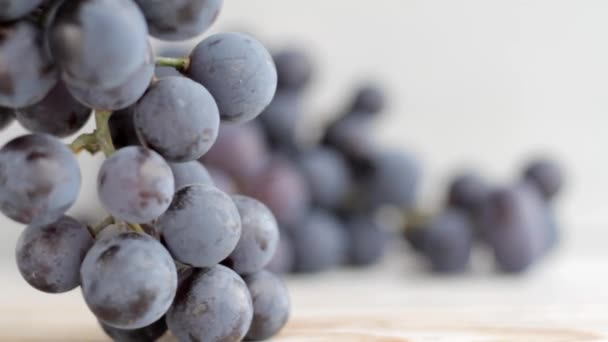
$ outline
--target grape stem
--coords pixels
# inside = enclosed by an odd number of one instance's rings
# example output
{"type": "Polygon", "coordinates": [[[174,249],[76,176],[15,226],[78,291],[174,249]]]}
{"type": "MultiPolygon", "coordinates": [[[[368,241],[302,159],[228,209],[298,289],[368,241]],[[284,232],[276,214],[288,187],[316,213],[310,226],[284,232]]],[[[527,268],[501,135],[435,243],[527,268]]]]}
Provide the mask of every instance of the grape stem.
{"type": "Polygon", "coordinates": [[[108,216],[102,221],[91,227],[90,226],[90,230],[93,236],[97,236],[103,229],[110,225],[115,223],[114,219],[112,216],[108,216]]]}
{"type": "Polygon", "coordinates": [[[92,154],[96,153],[101,149],[98,143],[96,134],[92,133],[85,133],[78,136],[73,142],[68,145],[71,150],[74,154],[77,154],[83,150],[85,150],[92,154]]]}
{"type": "Polygon", "coordinates": [[[190,61],[189,57],[179,58],[165,57],[157,56],[155,60],[155,64],[158,66],[172,67],[178,70],[179,71],[184,72],[188,68],[190,61]]]}
{"type": "Polygon", "coordinates": [[[106,157],[110,156],[115,150],[112,140],[108,124],[108,121],[112,113],[111,111],[95,110],[95,115],[96,129],[94,133],[96,137],[96,139],[101,151],[103,152],[106,157]]]}

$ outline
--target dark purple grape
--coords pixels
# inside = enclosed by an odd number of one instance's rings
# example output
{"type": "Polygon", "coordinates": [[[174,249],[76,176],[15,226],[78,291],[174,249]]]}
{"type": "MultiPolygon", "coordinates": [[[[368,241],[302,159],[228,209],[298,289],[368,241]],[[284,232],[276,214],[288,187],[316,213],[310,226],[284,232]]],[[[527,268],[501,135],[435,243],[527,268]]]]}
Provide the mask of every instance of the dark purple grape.
{"type": "Polygon", "coordinates": [[[372,139],[370,117],[355,115],[341,118],[337,120],[328,127],[322,140],[322,144],[332,147],[336,149],[346,156],[349,161],[354,164],[358,164],[362,159],[366,161],[376,150],[374,143],[372,139]]]}
{"type": "Polygon", "coordinates": [[[58,82],[45,98],[33,105],[15,110],[17,120],[23,127],[32,132],[37,133],[46,133],[61,137],[65,137],[73,134],[80,130],[86,123],[90,117],[92,110],[82,104],[72,97],[66,88],[64,82],[58,82]]]}
{"type": "Polygon", "coordinates": [[[125,109],[113,112],[109,119],[108,124],[113,143],[116,149],[119,149],[128,146],[136,146],[141,145],[136,132],[133,119],[134,111],[134,105],[125,109]]]}
{"type": "Polygon", "coordinates": [[[263,133],[258,125],[251,123],[237,125],[231,124],[221,124],[217,140],[208,152],[203,156],[202,160],[204,164],[217,168],[227,173],[238,180],[246,179],[260,171],[264,166],[268,158],[268,148],[265,143],[263,133]]]}
{"type": "Polygon", "coordinates": [[[486,182],[477,174],[472,172],[465,172],[457,175],[452,179],[448,187],[447,198],[447,205],[451,207],[460,209],[472,215],[477,215],[486,200],[490,189],[486,182]]]}
{"type": "Polygon", "coordinates": [[[172,41],[193,38],[205,32],[216,20],[223,5],[223,0],[180,0],[166,1],[144,0],[135,0],[142,10],[146,18],[151,35],[159,39],[172,41]]]}
{"type": "Polygon", "coordinates": [[[214,167],[208,167],[207,170],[210,175],[214,185],[220,190],[228,194],[233,194],[237,192],[237,185],[233,178],[225,172],[218,168],[214,167]]]}
{"type": "Polygon", "coordinates": [[[93,244],[93,238],[86,227],[71,217],[64,216],[57,221],[49,225],[37,226],[28,226],[22,233],[17,243],[16,252],[16,259],[19,270],[24,279],[33,287],[41,291],[49,293],[61,293],[69,291],[80,285],[80,268],[85,255],[93,244]]]}
{"type": "Polygon", "coordinates": [[[502,271],[512,273],[522,272],[529,268],[543,253],[546,249],[547,243],[547,217],[543,201],[538,192],[527,184],[523,183],[517,185],[494,190],[489,196],[484,212],[483,218],[484,236],[494,252],[496,263],[502,271]]]}
{"type": "Polygon", "coordinates": [[[230,255],[223,263],[239,274],[249,274],[257,272],[263,269],[268,263],[276,251],[279,239],[279,229],[275,218],[268,208],[262,203],[255,199],[240,195],[234,195],[232,198],[239,212],[242,225],[242,233],[238,243],[230,255]]]}
{"type": "Polygon", "coordinates": [[[167,251],[158,241],[147,235],[133,232],[114,235],[97,241],[87,254],[81,268],[82,293],[89,308],[97,318],[105,324],[120,329],[137,329],[148,326],[161,318],[169,308],[175,296],[177,287],[177,273],[173,260],[167,251]]]}
{"type": "Polygon", "coordinates": [[[48,224],[57,221],[72,206],[79,194],[81,179],[81,175],[78,163],[70,150],[59,140],[49,135],[41,134],[30,134],[13,139],[0,149],[0,209],[5,215],[14,220],[21,223],[36,225],[48,224]]]}
{"type": "Polygon", "coordinates": [[[9,126],[13,121],[15,117],[15,113],[14,109],[10,108],[0,107],[0,130],[1,130],[9,126]]]}
{"type": "Polygon", "coordinates": [[[18,108],[32,105],[42,100],[55,85],[58,80],[58,73],[51,59],[46,52],[43,45],[43,35],[40,29],[28,21],[20,21],[9,24],[0,24],[0,106],[18,108]]]}
{"type": "Polygon", "coordinates": [[[300,94],[292,91],[278,91],[272,101],[259,116],[259,120],[263,127],[271,146],[279,148],[297,148],[299,144],[298,139],[298,124],[303,116],[303,108],[300,94]]]}
{"type": "Polygon", "coordinates": [[[284,282],[278,277],[268,271],[261,271],[244,277],[250,293],[253,303],[253,320],[245,338],[248,341],[259,341],[268,339],[277,334],[284,327],[288,320],[291,306],[288,290],[284,282]]]}
{"type": "Polygon", "coordinates": [[[214,184],[210,174],[204,166],[200,162],[196,161],[181,163],[171,163],[170,166],[174,176],[175,182],[175,187],[176,191],[188,185],[195,184],[202,184],[209,185],[213,186],[214,184]]]}
{"type": "Polygon", "coordinates": [[[133,330],[127,330],[115,328],[101,322],[100,324],[105,333],[116,342],[154,342],[161,338],[168,330],[166,321],[164,316],[150,325],[145,327],[133,330]]]}
{"type": "Polygon", "coordinates": [[[255,176],[250,178],[245,190],[246,194],[259,200],[267,206],[275,216],[280,225],[291,225],[296,223],[307,213],[310,202],[310,195],[305,180],[299,171],[293,163],[287,159],[276,156],[270,160],[265,167],[258,172],[255,176]]]}
{"type": "Polygon", "coordinates": [[[530,162],[525,168],[523,174],[523,178],[530,182],[534,186],[536,187],[547,201],[552,200],[559,192],[563,188],[564,179],[563,172],[559,164],[552,160],[545,158],[540,158],[530,162]]]}
{"type": "Polygon", "coordinates": [[[419,225],[421,226],[408,226],[404,232],[404,236],[409,245],[414,251],[418,253],[422,253],[425,243],[425,241],[428,235],[428,232],[425,226],[419,225]]]}
{"type": "Polygon", "coordinates": [[[386,99],[384,90],[376,84],[368,83],[370,84],[365,84],[358,88],[353,99],[349,113],[354,114],[375,114],[383,111],[386,105],[386,99]]]}
{"type": "Polygon", "coordinates": [[[7,21],[11,21],[25,16],[29,13],[33,11],[39,6],[47,0],[0,0],[0,22],[7,21]]]}
{"type": "Polygon", "coordinates": [[[346,224],[347,232],[349,240],[349,249],[348,260],[350,264],[357,266],[365,266],[372,265],[380,261],[387,251],[390,236],[387,231],[375,221],[373,217],[361,215],[358,215],[348,220],[346,224]]]}
{"type": "Polygon", "coordinates": [[[199,43],[191,53],[189,66],[186,74],[194,80],[204,85],[214,97],[217,102],[222,120],[234,122],[243,122],[251,120],[260,114],[271,101],[276,90],[277,82],[277,73],[271,57],[269,53],[260,42],[247,35],[239,33],[219,33],[211,36],[199,43]]]}
{"type": "Polygon", "coordinates": [[[369,194],[372,206],[391,205],[403,208],[408,208],[412,206],[416,198],[420,175],[420,167],[416,159],[402,151],[392,150],[394,151],[386,150],[374,154],[371,159],[371,176],[367,182],[366,188],[369,194]]]}
{"type": "Polygon", "coordinates": [[[433,271],[441,273],[452,273],[465,271],[469,265],[471,252],[473,244],[473,229],[471,223],[467,214],[456,209],[448,209],[439,213],[430,220],[425,228],[425,236],[422,247],[422,251],[428,260],[433,271]]]}
{"type": "Polygon", "coordinates": [[[276,274],[284,274],[288,273],[292,271],[294,266],[294,260],[295,258],[293,249],[291,239],[288,234],[282,234],[281,236],[275,252],[269,263],[267,264],[265,268],[270,271],[276,274]]]}
{"type": "Polygon", "coordinates": [[[124,84],[143,64],[148,50],[148,31],[144,16],[134,2],[130,0],[88,0],[86,1],[64,1],[57,10],[53,21],[48,30],[49,46],[54,58],[61,70],[63,79],[68,83],[75,86],[108,89],[124,84]]]}
{"type": "Polygon", "coordinates": [[[348,238],[341,223],[329,213],[317,210],[308,214],[302,223],[293,229],[291,233],[293,247],[295,254],[295,271],[305,273],[312,273],[324,271],[340,265],[345,259],[347,255],[347,248],[348,238]]]}
{"type": "Polygon", "coordinates": [[[303,50],[296,48],[288,48],[277,52],[273,55],[273,59],[276,66],[278,78],[278,87],[282,90],[299,91],[309,84],[312,78],[314,69],[313,63],[310,55],[303,50]]]}
{"type": "Polygon", "coordinates": [[[202,269],[195,269],[181,283],[175,300],[167,314],[167,323],[170,330],[178,341],[206,342],[221,341],[241,341],[245,336],[251,324],[253,316],[253,304],[246,284],[236,273],[220,264],[210,268],[202,269]]]}
{"type": "Polygon", "coordinates": [[[107,110],[113,111],[126,108],[134,104],[141,98],[151,82],[154,75],[155,65],[153,49],[149,45],[141,65],[125,81],[118,85],[111,87],[103,87],[81,86],[74,84],[68,84],[68,89],[73,96],[81,102],[92,108],[107,110]]]}
{"type": "Polygon", "coordinates": [[[184,162],[196,160],[209,150],[217,138],[220,120],[216,103],[210,93],[202,86],[184,77],[165,77],[154,83],[136,105],[134,119],[136,129],[141,140],[149,147],[153,149],[171,162],[184,162]]]}
{"type": "Polygon", "coordinates": [[[336,207],[342,203],[350,190],[352,185],[352,178],[348,164],[344,157],[336,151],[327,147],[319,147],[304,153],[299,159],[299,164],[303,174],[306,179],[314,202],[324,207],[336,207]]]}
{"type": "Polygon", "coordinates": [[[145,223],[157,218],[167,210],[175,192],[173,175],[169,166],[158,154],[151,150],[135,146],[128,146],[117,151],[104,161],[98,173],[97,186],[99,198],[105,209],[113,216],[118,219],[133,223],[145,223]]]}
{"type": "Polygon", "coordinates": [[[185,264],[197,267],[210,267],[217,264],[229,256],[239,241],[241,234],[241,222],[238,209],[230,197],[216,188],[211,186],[200,184],[195,184],[183,188],[177,191],[169,209],[159,219],[157,223],[161,229],[165,243],[175,259],[185,264]]]}

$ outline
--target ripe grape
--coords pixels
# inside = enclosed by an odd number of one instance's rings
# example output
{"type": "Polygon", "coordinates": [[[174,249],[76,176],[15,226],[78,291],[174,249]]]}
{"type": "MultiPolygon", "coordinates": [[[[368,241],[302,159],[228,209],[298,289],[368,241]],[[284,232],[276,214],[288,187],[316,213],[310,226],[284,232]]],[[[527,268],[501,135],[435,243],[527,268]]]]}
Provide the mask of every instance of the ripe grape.
{"type": "Polygon", "coordinates": [[[80,130],[86,123],[91,115],[91,109],[83,105],[75,99],[68,91],[63,82],[58,82],[52,90],[39,102],[30,106],[15,110],[17,120],[23,127],[32,132],[37,133],[46,133],[61,137],[65,137],[73,134],[80,130]]]}
{"type": "Polygon", "coordinates": [[[298,140],[298,124],[303,116],[302,96],[298,93],[293,91],[278,91],[269,105],[267,106],[259,117],[261,123],[268,138],[270,145],[277,148],[296,149],[300,144],[298,140]]]}
{"type": "Polygon", "coordinates": [[[460,209],[472,215],[476,215],[478,214],[486,199],[490,190],[488,186],[480,176],[471,172],[467,172],[456,175],[451,181],[448,187],[447,201],[447,205],[456,208],[460,209]]]}
{"type": "Polygon", "coordinates": [[[11,124],[15,117],[15,113],[14,109],[10,108],[0,107],[0,130],[5,128],[11,124]]]}
{"type": "Polygon", "coordinates": [[[164,316],[150,325],[138,329],[130,330],[126,330],[112,327],[102,322],[100,324],[105,333],[116,342],[151,342],[156,341],[166,333],[168,329],[165,318],[164,316]]]}
{"type": "Polygon", "coordinates": [[[181,282],[174,302],[167,314],[167,323],[170,330],[178,341],[197,341],[201,342],[224,341],[241,341],[251,324],[253,315],[253,307],[251,297],[245,283],[236,273],[221,265],[217,265],[210,268],[193,270],[190,275],[181,282]]]}
{"type": "Polygon", "coordinates": [[[234,179],[227,174],[223,171],[215,167],[208,167],[207,169],[213,181],[214,186],[220,190],[228,194],[233,194],[237,192],[237,185],[234,179]]]}
{"type": "Polygon", "coordinates": [[[133,223],[146,223],[160,216],[169,207],[175,190],[173,174],[168,164],[158,154],[151,150],[136,146],[129,146],[119,150],[106,159],[99,170],[97,182],[98,195],[105,209],[113,216],[118,219],[133,223]]]}
{"type": "Polygon", "coordinates": [[[185,264],[197,267],[210,267],[224,260],[234,249],[238,242],[241,235],[241,222],[238,209],[230,197],[216,188],[208,185],[196,184],[184,187],[177,191],[169,208],[158,220],[158,225],[161,229],[165,243],[175,259],[185,264]]]}
{"type": "Polygon", "coordinates": [[[350,190],[352,185],[352,177],[347,162],[343,156],[335,150],[328,147],[319,147],[304,153],[299,159],[299,164],[309,186],[312,198],[314,202],[324,207],[337,207],[343,201],[350,190]]]}
{"type": "Polygon", "coordinates": [[[0,24],[0,106],[16,108],[32,105],[43,99],[58,81],[58,74],[53,62],[44,49],[42,43],[43,39],[41,30],[31,23],[26,21],[20,21],[12,24],[0,24]]]}
{"type": "Polygon", "coordinates": [[[322,140],[323,144],[334,148],[346,156],[351,164],[357,164],[360,160],[369,158],[375,151],[375,146],[371,138],[370,129],[371,131],[369,118],[365,116],[351,115],[337,120],[328,127],[322,140]]]}
{"type": "Polygon", "coordinates": [[[191,53],[189,66],[186,74],[194,80],[204,85],[214,97],[217,102],[222,120],[234,122],[243,122],[251,120],[260,114],[273,98],[277,84],[277,74],[274,64],[270,55],[263,45],[253,38],[242,33],[219,33],[211,36],[199,43],[191,53]]]}
{"type": "Polygon", "coordinates": [[[253,319],[250,327],[245,339],[251,341],[258,341],[265,340],[277,334],[284,326],[287,322],[290,312],[290,300],[288,290],[284,282],[279,278],[270,272],[266,271],[259,272],[244,277],[253,301],[253,319]]]}
{"type": "Polygon", "coordinates": [[[380,225],[375,222],[374,218],[363,215],[357,215],[349,219],[346,224],[347,232],[349,240],[349,249],[348,260],[351,265],[364,266],[375,264],[384,256],[388,246],[389,240],[389,234],[380,225]]]}
{"type": "Polygon", "coordinates": [[[0,22],[5,21],[11,21],[22,17],[26,15],[34,10],[46,0],[2,0],[0,3],[0,22]]]}
{"type": "Polygon", "coordinates": [[[100,321],[112,327],[123,329],[137,329],[150,325],[162,317],[170,306],[176,294],[177,282],[177,273],[173,260],[167,251],[158,241],[147,235],[133,232],[116,234],[111,237],[98,240],[87,254],[81,268],[82,292],[87,305],[100,321]]]}
{"type": "Polygon", "coordinates": [[[295,224],[305,215],[309,207],[310,201],[310,195],[304,178],[293,162],[285,158],[278,156],[274,156],[264,167],[248,180],[246,187],[246,194],[259,200],[267,206],[275,216],[280,225],[285,225],[287,226],[295,224]]]}
{"type": "Polygon", "coordinates": [[[132,105],[140,99],[150,84],[154,74],[155,66],[153,49],[150,45],[146,52],[145,58],[139,68],[122,83],[113,87],[103,88],[88,86],[84,87],[73,84],[68,84],[68,89],[73,96],[81,102],[92,108],[107,110],[116,110],[123,109],[132,105]]]}
{"type": "Polygon", "coordinates": [[[184,77],[175,76],[163,78],[152,85],[136,105],[134,118],[135,126],[141,140],[149,147],[155,150],[170,162],[183,162],[196,160],[209,150],[217,138],[220,120],[217,106],[211,94],[202,86],[184,77]]]}
{"type": "Polygon", "coordinates": [[[291,239],[288,234],[282,234],[281,236],[275,252],[269,263],[264,268],[276,274],[282,274],[287,273],[292,271],[294,264],[294,258],[295,258],[293,249],[291,239]]]}
{"type": "Polygon", "coordinates": [[[548,201],[552,200],[559,192],[563,186],[564,180],[563,172],[559,164],[552,160],[545,158],[540,158],[530,162],[526,167],[523,173],[523,178],[527,180],[540,191],[544,198],[548,201]]]}
{"type": "Polygon", "coordinates": [[[295,268],[296,272],[313,273],[323,271],[339,265],[344,261],[347,255],[347,236],[342,225],[335,217],[328,213],[320,210],[308,214],[303,223],[291,231],[293,247],[295,252],[295,268]]]}
{"type": "Polygon", "coordinates": [[[148,31],[144,16],[133,0],[90,0],[86,1],[66,1],[58,8],[53,21],[48,30],[49,46],[55,60],[61,70],[63,79],[68,83],[75,86],[108,89],[124,84],[143,65],[148,49],[148,31]]]}
{"type": "Polygon", "coordinates": [[[369,191],[370,201],[373,206],[392,205],[402,208],[407,208],[413,205],[416,198],[420,175],[419,164],[412,156],[401,151],[393,150],[385,150],[374,154],[371,159],[372,173],[367,185],[369,191]]]}
{"type": "Polygon", "coordinates": [[[35,225],[39,225],[51,223],[57,220],[70,208],[77,198],[80,189],[81,175],[78,163],[69,149],[59,140],[49,135],[43,134],[30,134],[13,139],[0,149],[0,209],[5,215],[18,222],[35,225]]]}
{"type": "Polygon", "coordinates": [[[262,203],[255,199],[240,195],[234,195],[232,198],[239,212],[242,226],[242,233],[239,241],[234,250],[223,263],[239,274],[249,274],[257,272],[263,269],[268,263],[276,251],[279,239],[279,229],[275,218],[268,208],[262,203]]]}
{"type": "Polygon", "coordinates": [[[149,26],[150,34],[156,38],[164,40],[183,40],[196,37],[204,32],[214,23],[218,16],[223,5],[223,0],[180,0],[166,1],[144,0],[135,0],[142,10],[149,26]]]}
{"type": "Polygon", "coordinates": [[[208,152],[200,159],[206,164],[218,168],[227,173],[231,176],[241,181],[250,177],[263,168],[268,158],[268,148],[265,143],[263,133],[258,125],[252,122],[238,125],[230,124],[221,124],[218,137],[216,141],[208,152]]]}
{"type": "Polygon", "coordinates": [[[362,85],[356,92],[349,112],[350,115],[357,114],[365,114],[369,115],[378,113],[384,110],[386,103],[385,93],[383,89],[377,85],[370,83],[362,85]]]}
{"type": "Polygon", "coordinates": [[[115,148],[119,149],[123,147],[135,145],[141,145],[135,129],[133,116],[134,114],[134,106],[131,106],[124,109],[113,112],[109,119],[108,124],[112,140],[115,148]]]}
{"type": "Polygon", "coordinates": [[[278,78],[278,87],[282,90],[300,91],[309,83],[313,75],[314,68],[313,63],[309,55],[303,50],[296,48],[289,48],[279,51],[273,55],[273,59],[276,66],[278,78]]]}
{"type": "Polygon", "coordinates": [[[32,286],[41,291],[49,293],[61,293],[69,291],[80,285],[80,266],[88,250],[93,244],[93,238],[86,227],[71,217],[64,216],[57,221],[48,225],[36,226],[29,225],[21,234],[16,246],[16,258],[19,271],[25,280],[32,286]]]}
{"type": "Polygon", "coordinates": [[[433,271],[442,273],[455,272],[462,272],[468,267],[473,243],[473,230],[467,214],[456,209],[447,209],[433,217],[425,228],[425,235],[422,248],[424,254],[428,259],[433,271]]]}
{"type": "Polygon", "coordinates": [[[176,191],[188,185],[196,184],[215,185],[211,177],[211,176],[207,170],[200,162],[196,161],[181,163],[173,163],[169,164],[173,173],[175,182],[175,187],[176,191]]]}

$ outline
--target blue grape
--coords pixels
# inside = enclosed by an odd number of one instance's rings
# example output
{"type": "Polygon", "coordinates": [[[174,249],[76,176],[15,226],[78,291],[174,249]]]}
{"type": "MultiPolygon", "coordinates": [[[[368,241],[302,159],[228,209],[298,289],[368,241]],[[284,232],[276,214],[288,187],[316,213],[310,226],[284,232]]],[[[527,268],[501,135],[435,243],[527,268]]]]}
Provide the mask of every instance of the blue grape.
{"type": "Polygon", "coordinates": [[[270,55],[263,45],[253,38],[242,33],[223,33],[213,35],[199,43],[191,53],[189,66],[186,74],[194,80],[204,85],[214,97],[217,102],[222,120],[234,122],[243,122],[251,120],[260,114],[273,98],[277,84],[277,74],[274,64],[270,55]]]}
{"type": "Polygon", "coordinates": [[[366,185],[369,192],[370,199],[372,206],[391,205],[403,208],[408,208],[412,206],[416,198],[420,175],[420,170],[418,162],[412,156],[400,151],[395,151],[385,150],[372,155],[371,159],[372,171],[371,176],[366,185]]]}
{"type": "Polygon", "coordinates": [[[131,106],[124,109],[113,112],[108,122],[109,129],[114,146],[118,149],[128,146],[142,146],[139,140],[135,129],[133,116],[134,114],[134,106],[131,106]]]}
{"type": "Polygon", "coordinates": [[[14,109],[10,108],[0,107],[0,130],[5,128],[10,125],[13,121],[15,117],[15,113],[14,109]]]}
{"type": "Polygon", "coordinates": [[[126,108],[134,104],[141,98],[151,82],[154,74],[155,66],[153,48],[149,46],[142,64],[129,78],[119,85],[108,88],[101,88],[88,86],[84,87],[73,84],[68,84],[68,89],[73,96],[81,102],[92,108],[107,110],[117,110],[126,108]]]}
{"type": "Polygon", "coordinates": [[[175,259],[185,264],[197,267],[210,267],[217,264],[226,258],[234,250],[241,236],[241,222],[238,209],[230,197],[214,187],[200,184],[196,184],[184,187],[177,191],[169,209],[158,220],[158,225],[161,229],[165,243],[175,259]]]}
{"type": "Polygon", "coordinates": [[[250,327],[253,315],[253,307],[251,297],[245,283],[236,273],[221,265],[205,269],[195,269],[181,282],[174,302],[167,314],[167,323],[170,330],[178,341],[204,342],[225,341],[241,341],[250,327]]]}
{"type": "Polygon", "coordinates": [[[280,90],[300,91],[307,85],[309,84],[312,78],[314,69],[313,63],[310,56],[303,50],[296,48],[287,48],[273,54],[273,59],[276,66],[278,78],[278,86],[280,90]]]}
{"type": "Polygon", "coordinates": [[[273,273],[278,274],[285,274],[290,272],[293,270],[295,259],[295,257],[292,245],[291,239],[288,234],[282,234],[278,243],[277,248],[273,256],[265,268],[273,273]]]}
{"type": "Polygon", "coordinates": [[[268,208],[262,203],[255,199],[240,195],[234,195],[232,198],[239,212],[242,225],[242,233],[239,241],[234,250],[224,263],[236,272],[240,274],[249,274],[257,272],[263,269],[268,263],[275,253],[279,239],[279,229],[275,218],[268,208]]]}
{"type": "Polygon", "coordinates": [[[460,209],[472,215],[478,215],[487,197],[490,190],[489,187],[479,175],[471,172],[465,172],[455,176],[451,181],[448,187],[447,201],[447,205],[456,208],[460,209]]]}
{"type": "Polygon", "coordinates": [[[5,21],[11,21],[23,17],[29,13],[33,11],[44,2],[47,0],[0,0],[0,22],[5,21]]]}
{"type": "Polygon", "coordinates": [[[113,216],[118,219],[133,223],[145,223],[157,218],[169,207],[175,190],[173,174],[168,164],[158,154],[151,150],[135,146],[128,146],[117,151],[104,161],[98,173],[97,186],[99,198],[105,209],[113,216]]]}
{"type": "Polygon", "coordinates": [[[41,291],[49,293],[61,293],[69,291],[80,285],[80,268],[85,255],[93,244],[93,238],[86,227],[71,217],[64,216],[57,221],[48,225],[36,226],[28,226],[21,234],[16,246],[16,258],[19,271],[25,280],[32,286],[41,291]]]}
{"type": "Polygon", "coordinates": [[[77,198],[80,189],[81,177],[79,166],[73,154],[61,141],[49,135],[41,134],[30,134],[13,139],[0,149],[0,209],[5,215],[18,222],[35,225],[49,224],[59,219],[70,208],[77,198]]]}
{"type": "Polygon", "coordinates": [[[350,264],[358,266],[366,266],[374,264],[380,261],[388,249],[390,236],[384,228],[375,222],[374,218],[363,215],[357,215],[349,219],[346,224],[349,246],[348,260],[350,264]]]}
{"type": "Polygon", "coordinates": [[[48,30],[49,47],[65,81],[73,86],[108,89],[124,84],[144,63],[148,49],[148,31],[144,16],[132,0],[89,0],[87,1],[64,1],[55,14],[54,19],[48,30]]]}
{"type": "Polygon", "coordinates": [[[324,271],[340,265],[347,258],[347,236],[342,225],[338,219],[326,212],[318,210],[308,214],[304,221],[291,232],[293,247],[295,254],[295,271],[305,273],[311,273],[324,271]]]}
{"type": "Polygon", "coordinates": [[[425,235],[422,248],[423,253],[427,258],[433,271],[441,273],[453,273],[465,271],[469,265],[471,252],[473,244],[473,229],[470,220],[466,213],[456,209],[447,209],[432,218],[425,228],[425,235]]]}
{"type": "Polygon", "coordinates": [[[327,129],[322,139],[323,144],[334,148],[343,154],[355,168],[354,172],[357,173],[361,159],[367,163],[367,159],[376,152],[376,148],[370,134],[371,128],[370,118],[366,116],[356,115],[352,115],[340,118],[331,124],[327,129]]]}
{"type": "Polygon", "coordinates": [[[168,329],[165,318],[164,316],[150,325],[138,329],[130,330],[115,328],[101,322],[100,324],[105,333],[116,342],[152,342],[156,341],[166,333],[168,329]]]}
{"type": "Polygon", "coordinates": [[[233,194],[237,192],[237,185],[234,179],[229,175],[225,172],[215,167],[208,167],[207,169],[213,181],[214,186],[220,190],[228,194],[233,194]]]}
{"type": "Polygon", "coordinates": [[[344,201],[352,186],[352,176],[346,160],[339,152],[327,147],[319,147],[304,153],[299,159],[299,164],[309,186],[312,198],[314,202],[324,207],[337,207],[344,201]]]}
{"type": "Polygon", "coordinates": [[[351,115],[356,114],[376,114],[384,110],[386,106],[386,98],[384,90],[378,85],[372,83],[368,83],[360,86],[357,90],[348,113],[351,115]]]}
{"type": "Polygon", "coordinates": [[[548,158],[537,158],[537,159],[530,161],[524,170],[523,174],[523,178],[527,180],[539,190],[545,200],[550,201],[559,193],[563,186],[564,180],[563,171],[558,163],[548,158]]]}
{"type": "Polygon", "coordinates": [[[151,35],[159,39],[172,41],[193,38],[201,34],[209,28],[216,20],[223,5],[223,0],[180,0],[166,1],[144,0],[135,0],[142,10],[146,18],[151,35]]]}
{"type": "Polygon", "coordinates": [[[79,102],[71,96],[63,82],[58,82],[56,86],[48,93],[46,97],[36,104],[16,110],[16,119],[23,127],[32,132],[37,133],[46,133],[61,137],[65,137],[73,134],[80,130],[86,123],[90,117],[92,110],[79,102]]]}
{"type": "Polygon", "coordinates": [[[26,21],[20,21],[15,23],[0,25],[0,106],[18,108],[32,105],[43,99],[58,81],[58,73],[51,59],[45,51],[42,43],[43,39],[41,30],[31,23],[26,21]]]}
{"type": "Polygon", "coordinates": [[[150,325],[162,317],[169,308],[175,297],[177,286],[177,272],[173,261],[170,255],[158,241],[147,235],[133,232],[115,234],[114,235],[97,241],[87,254],[82,264],[81,271],[82,290],[84,298],[89,308],[101,322],[110,326],[121,329],[137,329],[150,325]]]}
{"type": "Polygon", "coordinates": [[[215,185],[211,177],[211,176],[207,170],[200,162],[196,161],[181,163],[171,163],[170,166],[174,176],[175,183],[175,187],[176,191],[188,185],[196,184],[215,185]]]}
{"type": "Polygon", "coordinates": [[[165,77],[154,83],[136,105],[134,120],[136,129],[141,140],[168,160],[174,162],[183,162],[196,160],[209,150],[217,138],[220,122],[217,105],[209,92],[202,86],[184,77],[165,77]]]}
{"type": "Polygon", "coordinates": [[[298,140],[298,125],[303,116],[304,109],[302,105],[302,97],[300,93],[293,91],[278,91],[275,96],[259,117],[261,123],[268,138],[270,145],[278,148],[297,149],[300,144],[298,140]]]}
{"type": "Polygon", "coordinates": [[[253,341],[258,341],[265,340],[275,335],[284,327],[288,320],[291,306],[288,290],[284,282],[279,278],[270,272],[266,271],[262,271],[244,277],[253,301],[253,320],[244,340],[253,341]]]}

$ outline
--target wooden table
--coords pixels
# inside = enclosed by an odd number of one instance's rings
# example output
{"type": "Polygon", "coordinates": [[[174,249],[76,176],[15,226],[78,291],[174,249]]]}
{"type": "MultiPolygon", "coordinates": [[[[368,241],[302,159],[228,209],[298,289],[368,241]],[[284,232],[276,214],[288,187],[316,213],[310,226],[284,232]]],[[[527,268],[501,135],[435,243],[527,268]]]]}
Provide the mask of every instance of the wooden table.
{"type": "MultiPolygon", "coordinates": [[[[510,277],[494,274],[484,258],[478,255],[475,260],[475,271],[463,276],[449,277],[434,276],[421,271],[412,254],[394,253],[381,265],[365,271],[344,270],[311,277],[297,277],[288,279],[293,299],[293,314],[289,324],[276,341],[430,341],[434,342],[453,341],[544,341],[608,341],[608,292],[605,287],[608,279],[605,254],[583,253],[563,250],[523,277],[510,277]]],[[[2,268],[2,290],[0,294],[0,342],[42,341],[49,342],[67,342],[108,341],[97,327],[93,316],[86,310],[78,291],[56,296],[42,294],[28,288],[16,275],[14,266],[2,268]]]]}

